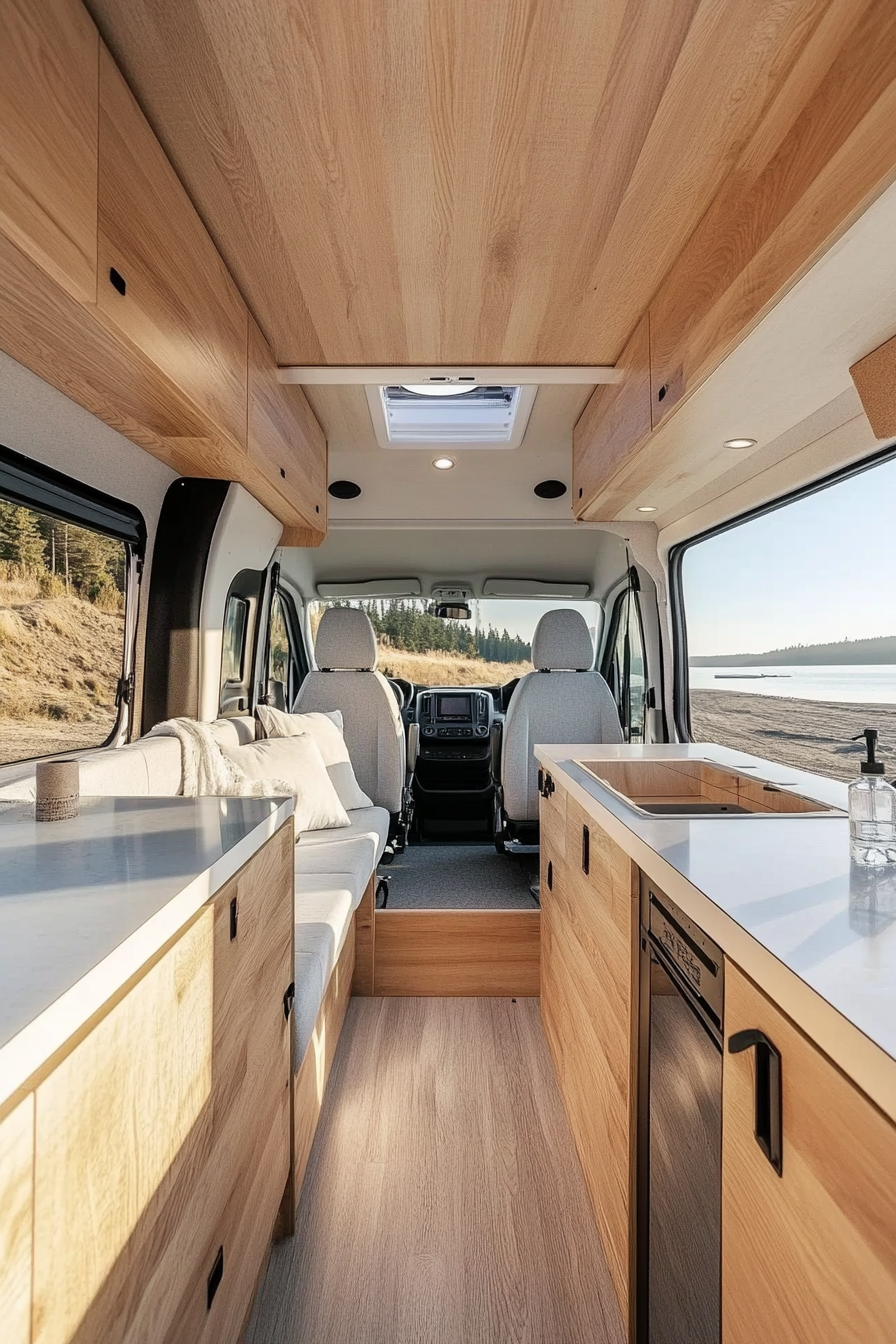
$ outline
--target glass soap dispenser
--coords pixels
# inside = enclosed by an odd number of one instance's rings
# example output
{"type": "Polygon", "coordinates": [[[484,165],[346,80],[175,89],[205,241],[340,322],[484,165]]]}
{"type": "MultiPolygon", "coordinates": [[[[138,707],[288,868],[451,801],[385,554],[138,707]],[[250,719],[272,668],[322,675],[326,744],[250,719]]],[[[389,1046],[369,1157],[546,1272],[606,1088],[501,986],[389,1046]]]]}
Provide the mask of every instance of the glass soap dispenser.
{"type": "Polygon", "coordinates": [[[884,778],[884,764],[876,759],[878,733],[876,729],[867,728],[853,740],[865,737],[867,759],[861,763],[861,775],[848,785],[848,807],[850,838],[850,855],[853,862],[866,866],[879,867],[896,864],[896,791],[884,778]]]}

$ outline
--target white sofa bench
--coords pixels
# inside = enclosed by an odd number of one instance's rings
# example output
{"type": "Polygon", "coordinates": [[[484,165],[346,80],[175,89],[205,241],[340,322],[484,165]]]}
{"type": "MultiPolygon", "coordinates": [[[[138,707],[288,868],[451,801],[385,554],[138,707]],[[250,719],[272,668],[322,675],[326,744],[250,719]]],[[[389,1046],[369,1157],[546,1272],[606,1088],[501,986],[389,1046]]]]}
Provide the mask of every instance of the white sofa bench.
{"type": "MultiPolygon", "coordinates": [[[[294,1140],[294,1192],[297,1196],[317,1122],[325,1084],[348,999],[354,965],[354,916],[366,894],[372,906],[372,882],[386,843],[390,818],[385,808],[371,807],[349,811],[350,827],[298,834],[295,852],[295,1034],[296,1118],[294,1140]]],[[[86,796],[173,796],[182,792],[181,746],[174,737],[145,737],[123,746],[79,753],[81,793],[86,796]]],[[[0,771],[0,800],[33,800],[35,792],[34,766],[26,764],[0,771]]],[[[255,722],[250,716],[216,720],[212,727],[219,744],[234,746],[255,740],[255,722]]]]}

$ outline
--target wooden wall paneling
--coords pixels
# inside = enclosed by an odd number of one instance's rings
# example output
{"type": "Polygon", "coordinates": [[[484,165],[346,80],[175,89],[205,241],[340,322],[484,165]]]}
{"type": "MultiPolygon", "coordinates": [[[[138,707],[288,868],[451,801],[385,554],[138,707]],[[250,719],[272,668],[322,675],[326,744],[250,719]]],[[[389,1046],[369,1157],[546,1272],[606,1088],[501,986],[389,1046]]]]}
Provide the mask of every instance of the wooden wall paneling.
{"type": "Polygon", "coordinates": [[[875,437],[884,439],[896,436],[896,335],[850,367],[850,373],[875,437]]]}
{"type": "Polygon", "coordinates": [[[269,479],[273,488],[289,500],[295,513],[304,519],[309,538],[318,533],[318,540],[305,540],[304,545],[316,545],[325,538],[327,529],[327,445],[325,437],[301,387],[282,384],[277,380],[277,368],[268,344],[254,320],[250,316],[248,356],[248,420],[247,443],[249,456],[269,479]]]}
{"type": "Polygon", "coordinates": [[[558,862],[553,891],[544,893],[545,961],[542,988],[542,1015],[565,1106],[581,1160],[621,1311],[630,1320],[634,1309],[634,1212],[635,1058],[637,1023],[636,962],[637,906],[633,865],[571,798],[567,799],[566,860],[558,862]],[[590,874],[581,872],[582,825],[589,827],[590,874]]]}
{"type": "Polygon", "coordinates": [[[375,991],[375,892],[376,878],[374,873],[369,882],[354,917],[355,937],[355,962],[351,990],[352,995],[371,996],[375,991]]]}
{"type": "Polygon", "coordinates": [[[104,319],[113,324],[169,378],[226,437],[242,448],[246,447],[248,312],[210,237],[106,47],[100,53],[98,309],[104,319]],[[128,285],[121,295],[109,279],[113,267],[128,285]]]}
{"type": "Polygon", "coordinates": [[[515,912],[469,911],[376,911],[376,938],[374,992],[379,996],[538,996],[540,981],[540,916],[538,910],[515,912]]]}
{"type": "Polygon", "coordinates": [[[764,1031],[781,1053],[783,1090],[783,1166],[779,1178],[754,1138],[754,1050],[724,1055],[722,1153],[722,1328],[725,1344],[754,1344],[757,1339],[786,1339],[791,1344],[816,1344],[821,1340],[837,1340],[839,1344],[891,1344],[896,1316],[896,1129],[836,1067],[726,958],[726,1035],[751,1027],[764,1031]]]}
{"type": "Polygon", "coordinates": [[[120,1339],[145,1286],[138,1277],[125,1280],[124,1302],[103,1291],[99,1310],[90,1311],[111,1273],[135,1253],[134,1234],[144,1241],[154,1235],[149,1223],[164,1207],[171,1166],[211,1101],[212,1081],[213,913],[207,906],[191,927],[41,1083],[36,1092],[34,1219],[34,1344],[85,1344],[90,1339],[120,1339]]]}
{"type": "Polygon", "coordinates": [[[0,1316],[5,1344],[30,1344],[32,1309],[32,1232],[33,1196],[34,1098],[32,1094],[19,1103],[0,1123],[0,1316]]]}
{"type": "Polygon", "coordinates": [[[595,495],[618,467],[651,431],[650,319],[645,313],[636,327],[617,363],[623,374],[620,382],[596,388],[573,430],[573,507],[577,519],[584,518],[595,495]]]}
{"type": "Polygon", "coordinates": [[[38,5],[25,0],[3,0],[0,13],[0,228],[75,298],[92,304],[96,298],[97,238],[97,138],[99,36],[81,0],[46,0],[38,5]]]}
{"type": "Polygon", "coordinates": [[[315,1024],[311,1039],[294,1081],[293,1172],[293,1209],[298,1201],[321,1111],[326,1088],[352,990],[352,979],[355,966],[355,928],[353,924],[331,975],[315,1024]]]}

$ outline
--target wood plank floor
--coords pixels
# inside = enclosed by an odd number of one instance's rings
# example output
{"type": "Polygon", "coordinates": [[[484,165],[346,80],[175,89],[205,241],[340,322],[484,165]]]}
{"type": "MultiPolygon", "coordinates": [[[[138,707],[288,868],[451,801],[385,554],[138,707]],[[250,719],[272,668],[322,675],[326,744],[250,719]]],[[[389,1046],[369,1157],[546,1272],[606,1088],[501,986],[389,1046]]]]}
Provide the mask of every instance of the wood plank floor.
{"type": "Polygon", "coordinates": [[[348,1012],[306,1177],[294,1239],[274,1247],[246,1336],[248,1344],[618,1344],[625,1334],[552,1069],[535,999],[353,998],[348,1012]]]}

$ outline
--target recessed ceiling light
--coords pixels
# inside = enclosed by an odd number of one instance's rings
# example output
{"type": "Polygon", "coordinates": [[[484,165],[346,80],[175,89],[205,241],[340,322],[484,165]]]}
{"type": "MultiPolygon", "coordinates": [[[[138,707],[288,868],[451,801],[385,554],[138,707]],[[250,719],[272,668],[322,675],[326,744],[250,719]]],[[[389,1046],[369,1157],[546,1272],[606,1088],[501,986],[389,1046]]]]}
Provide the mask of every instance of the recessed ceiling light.
{"type": "Polygon", "coordinates": [[[757,441],[752,438],[733,438],[723,442],[723,446],[730,449],[748,449],[755,445],[757,441]]]}
{"type": "Polygon", "coordinates": [[[451,470],[455,465],[454,459],[447,457],[440,457],[433,460],[432,465],[435,469],[442,470],[451,470]]]}
{"type": "Polygon", "coordinates": [[[645,513],[656,512],[657,510],[657,506],[637,506],[637,511],[645,513]]]}

